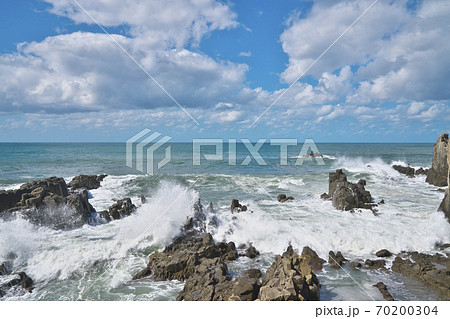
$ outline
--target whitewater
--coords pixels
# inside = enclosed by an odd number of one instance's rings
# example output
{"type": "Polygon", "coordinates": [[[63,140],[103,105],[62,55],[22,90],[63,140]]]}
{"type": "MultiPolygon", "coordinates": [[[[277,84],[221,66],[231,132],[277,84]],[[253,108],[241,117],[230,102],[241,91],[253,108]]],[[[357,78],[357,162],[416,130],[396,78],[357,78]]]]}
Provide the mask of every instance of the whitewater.
{"type": "MultiPolygon", "coordinates": [[[[256,265],[264,271],[271,265],[276,254],[281,254],[289,244],[300,251],[305,245],[310,247],[326,260],[330,250],[341,251],[347,259],[357,260],[373,259],[376,251],[386,249],[394,253],[405,251],[438,253],[437,244],[450,242],[450,226],[442,213],[437,211],[443,195],[437,188],[425,182],[425,176],[409,178],[392,169],[392,164],[411,165],[418,168],[431,166],[430,144],[409,146],[403,145],[394,150],[392,145],[355,147],[322,146],[321,151],[325,155],[326,167],[318,167],[312,162],[300,167],[280,167],[274,157],[271,169],[254,165],[249,168],[237,167],[237,172],[221,164],[211,163],[202,171],[189,167],[190,158],[184,153],[173,161],[166,170],[154,176],[145,175],[123,168],[122,145],[109,145],[107,150],[93,151],[85,166],[75,169],[76,154],[67,159],[58,173],[68,181],[78,173],[108,173],[100,188],[90,191],[90,202],[98,211],[106,209],[118,199],[129,197],[139,207],[134,214],[121,220],[61,230],[35,226],[24,219],[0,220],[0,259],[12,262],[15,271],[24,271],[34,280],[36,288],[32,293],[21,296],[4,296],[5,300],[175,300],[184,283],[176,281],[131,280],[132,276],[146,266],[148,255],[167,246],[193,212],[193,204],[199,199],[206,208],[211,202],[213,208],[208,211],[209,217],[217,220],[217,226],[209,226],[215,240],[234,241],[236,245],[252,243],[262,254],[255,260],[242,257],[229,265],[231,273],[237,276],[244,270],[256,265]],[[329,201],[320,200],[320,194],[328,191],[328,172],[343,168],[351,182],[365,179],[375,202],[384,201],[376,215],[366,209],[352,213],[335,210],[329,201]],[[247,213],[231,214],[230,201],[236,198],[248,207],[247,213]],[[281,192],[294,197],[294,201],[279,203],[276,199],[281,192]],[[139,198],[140,194],[148,195],[147,203],[142,204],[139,198]]],[[[367,269],[357,270],[347,266],[338,270],[326,266],[318,275],[321,285],[321,300],[382,300],[373,284],[382,281],[390,287],[391,293],[401,300],[436,300],[436,293],[419,282],[393,273],[367,269]]],[[[17,188],[24,181],[52,176],[48,162],[39,156],[33,169],[0,158],[2,165],[1,189],[17,188]],[[12,174],[10,166],[16,167],[12,174]]],[[[51,148],[49,156],[59,151],[51,148]]],[[[389,267],[393,259],[387,258],[389,267]]]]}

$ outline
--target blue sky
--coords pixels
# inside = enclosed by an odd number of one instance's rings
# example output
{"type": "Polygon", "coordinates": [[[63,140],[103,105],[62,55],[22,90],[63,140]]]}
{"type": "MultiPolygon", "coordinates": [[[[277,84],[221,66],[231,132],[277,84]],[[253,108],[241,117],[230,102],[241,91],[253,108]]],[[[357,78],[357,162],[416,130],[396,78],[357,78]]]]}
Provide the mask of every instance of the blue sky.
{"type": "Polygon", "coordinates": [[[434,142],[440,133],[450,129],[450,27],[450,7],[446,1],[378,1],[266,113],[267,109],[374,1],[293,1],[216,1],[212,0],[126,1],[105,0],[99,1],[77,0],[89,15],[72,0],[17,0],[0,2],[0,142],[41,141],[124,141],[145,127],[173,137],[173,141],[189,141],[193,138],[248,138],[252,139],[281,137],[302,139],[312,138],[318,142],[434,142]],[[88,16],[98,21],[111,35],[189,114],[184,113],[169,96],[88,16]]]}

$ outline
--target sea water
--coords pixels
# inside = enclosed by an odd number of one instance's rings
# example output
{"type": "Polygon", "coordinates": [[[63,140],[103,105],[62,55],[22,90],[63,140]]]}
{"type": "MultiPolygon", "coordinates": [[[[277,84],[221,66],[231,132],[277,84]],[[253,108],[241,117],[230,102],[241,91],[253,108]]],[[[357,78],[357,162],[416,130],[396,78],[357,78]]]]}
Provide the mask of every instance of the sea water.
{"type": "MultiPolygon", "coordinates": [[[[392,169],[393,164],[430,168],[432,160],[432,144],[316,144],[323,157],[325,165],[319,165],[314,159],[295,166],[302,145],[288,147],[288,165],[280,165],[280,147],[266,144],[259,151],[267,165],[258,165],[254,159],[247,165],[240,165],[250,154],[242,143],[237,145],[236,165],[230,165],[226,145],[223,160],[206,160],[202,155],[200,165],[193,165],[192,143],[171,143],[172,160],[152,176],[126,166],[125,143],[2,143],[0,147],[0,188],[7,189],[15,188],[28,181],[55,176],[64,177],[68,183],[73,176],[81,174],[108,174],[99,189],[90,191],[90,201],[97,211],[106,209],[118,199],[129,197],[139,206],[136,213],[131,216],[105,224],[89,225],[72,229],[58,230],[35,226],[23,219],[0,221],[0,260],[12,260],[15,271],[25,271],[35,282],[36,290],[23,296],[7,296],[3,299],[38,300],[174,300],[184,284],[177,281],[156,282],[150,279],[131,281],[131,277],[146,265],[148,255],[167,245],[193,211],[192,206],[199,198],[204,205],[213,204],[218,226],[210,229],[216,241],[234,241],[236,245],[252,243],[262,254],[254,261],[243,256],[228,266],[234,277],[246,269],[257,267],[264,272],[272,263],[276,254],[281,254],[289,244],[300,251],[308,245],[326,260],[330,250],[341,251],[347,259],[376,259],[375,252],[385,248],[396,254],[403,251],[437,252],[436,243],[450,243],[450,225],[437,209],[443,197],[437,187],[427,184],[424,176],[409,178],[392,169]],[[343,212],[334,209],[329,201],[320,200],[320,195],[328,190],[328,173],[342,168],[351,182],[365,179],[375,202],[384,201],[376,215],[369,211],[343,212]],[[230,214],[231,199],[237,199],[248,207],[248,212],[230,214]],[[279,203],[276,199],[280,193],[295,197],[294,201],[279,203]],[[148,203],[140,204],[139,194],[148,195],[148,203]]],[[[326,265],[319,274],[322,300],[382,300],[381,296],[373,285],[382,280],[397,300],[431,300],[437,298],[436,293],[417,281],[388,271],[344,269],[335,270],[326,265]]],[[[388,267],[394,258],[387,258],[388,267]]],[[[204,149],[206,153],[215,153],[210,149],[204,149]]]]}

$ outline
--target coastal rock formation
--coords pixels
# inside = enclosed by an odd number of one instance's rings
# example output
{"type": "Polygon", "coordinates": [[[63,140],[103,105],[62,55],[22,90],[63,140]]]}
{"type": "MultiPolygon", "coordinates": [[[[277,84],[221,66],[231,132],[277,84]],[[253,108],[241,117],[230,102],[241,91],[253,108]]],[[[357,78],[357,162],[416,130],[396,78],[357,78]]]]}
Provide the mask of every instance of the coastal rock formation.
{"type": "Polygon", "coordinates": [[[4,191],[0,191],[0,216],[4,218],[9,218],[15,214],[20,214],[24,216],[34,223],[55,228],[62,228],[79,226],[86,222],[91,215],[95,210],[88,201],[89,195],[87,190],[69,192],[68,188],[63,178],[52,177],[44,180],[36,181],[23,184],[19,189],[4,191]]]}
{"type": "Polygon", "coordinates": [[[440,205],[439,210],[444,212],[445,216],[450,223],[450,148],[449,146],[447,149],[447,162],[449,170],[447,176],[447,185],[449,185],[449,187],[446,189],[444,198],[440,205]]]}
{"type": "Polygon", "coordinates": [[[2,275],[6,277],[6,281],[1,280],[6,283],[0,284],[0,298],[1,298],[7,295],[20,296],[30,292],[34,289],[34,285],[33,281],[27,274],[23,272],[18,272],[20,273],[9,275],[2,275]]]}
{"type": "Polygon", "coordinates": [[[386,301],[394,301],[394,299],[387,289],[387,287],[383,282],[379,282],[375,285],[372,286],[376,287],[379,290],[383,297],[386,301]]]}
{"type": "Polygon", "coordinates": [[[116,201],[117,202],[108,208],[110,209],[101,212],[100,215],[103,218],[107,221],[116,220],[131,215],[136,209],[136,207],[132,202],[130,198],[124,198],[124,199],[116,201]]]}
{"type": "Polygon", "coordinates": [[[445,256],[441,254],[430,255],[416,252],[409,252],[395,258],[392,267],[392,271],[403,274],[404,276],[416,278],[431,286],[438,288],[443,299],[450,300],[450,257],[448,253],[445,256]]]}
{"type": "Polygon", "coordinates": [[[420,168],[416,170],[413,168],[409,166],[393,165],[393,168],[400,173],[403,174],[407,175],[407,176],[412,178],[416,176],[417,175],[427,175],[429,171],[428,169],[425,169],[421,167],[420,168]]]}
{"type": "Polygon", "coordinates": [[[429,170],[426,181],[429,183],[440,187],[448,185],[449,174],[448,153],[449,133],[442,133],[439,137],[434,145],[433,150],[433,157],[432,168],[429,170]]]}
{"type": "Polygon", "coordinates": [[[381,259],[377,260],[372,260],[368,259],[365,261],[365,265],[367,268],[374,269],[378,269],[385,268],[386,264],[386,261],[381,259]]]}
{"type": "MultiPolygon", "coordinates": [[[[377,205],[372,203],[372,197],[369,191],[365,190],[366,180],[360,180],[357,184],[348,182],[345,174],[340,168],[335,172],[329,174],[329,187],[328,198],[331,198],[333,206],[338,209],[348,211],[357,208],[372,209],[377,205]]],[[[327,196],[322,195],[325,200],[327,196]]]]}
{"type": "Polygon", "coordinates": [[[277,201],[280,202],[284,202],[292,200],[293,200],[295,199],[291,196],[288,197],[284,194],[279,194],[277,197],[277,201]]]}
{"type": "Polygon", "coordinates": [[[309,247],[305,246],[302,251],[301,256],[303,258],[308,262],[313,271],[318,271],[322,270],[323,266],[323,265],[326,261],[318,256],[316,252],[309,247]]]}
{"type": "Polygon", "coordinates": [[[330,267],[337,269],[341,268],[342,265],[344,261],[346,261],[341,252],[339,250],[336,254],[332,251],[330,251],[329,254],[329,258],[328,262],[330,265],[330,267]]]}
{"type": "Polygon", "coordinates": [[[267,271],[262,280],[262,285],[259,292],[259,299],[263,301],[314,300],[320,300],[319,281],[309,265],[306,259],[298,256],[293,250],[290,245],[287,250],[282,256],[277,255],[274,262],[267,271]]]}
{"type": "Polygon", "coordinates": [[[383,249],[376,252],[376,254],[377,257],[388,257],[392,256],[392,254],[389,250],[385,249],[383,249]]]}
{"type": "Polygon", "coordinates": [[[244,211],[247,211],[247,206],[243,205],[241,205],[237,199],[233,199],[231,205],[231,211],[232,213],[244,211]]]}
{"type": "Polygon", "coordinates": [[[102,174],[100,175],[80,175],[75,177],[69,182],[68,186],[73,189],[76,189],[85,188],[89,190],[94,189],[96,189],[100,187],[100,182],[108,175],[102,174]]]}
{"type": "Polygon", "coordinates": [[[258,257],[256,256],[260,255],[259,251],[253,246],[250,243],[250,246],[246,249],[245,254],[245,256],[252,259],[258,257]]]}

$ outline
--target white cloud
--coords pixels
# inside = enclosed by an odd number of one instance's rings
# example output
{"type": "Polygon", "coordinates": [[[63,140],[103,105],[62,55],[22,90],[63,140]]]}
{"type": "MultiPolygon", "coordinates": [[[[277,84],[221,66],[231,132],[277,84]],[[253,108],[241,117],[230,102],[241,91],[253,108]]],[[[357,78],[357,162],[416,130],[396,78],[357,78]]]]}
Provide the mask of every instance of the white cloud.
{"type": "Polygon", "coordinates": [[[253,54],[249,51],[247,52],[241,52],[240,51],[239,56],[246,57],[251,57],[252,55],[253,54]]]}

